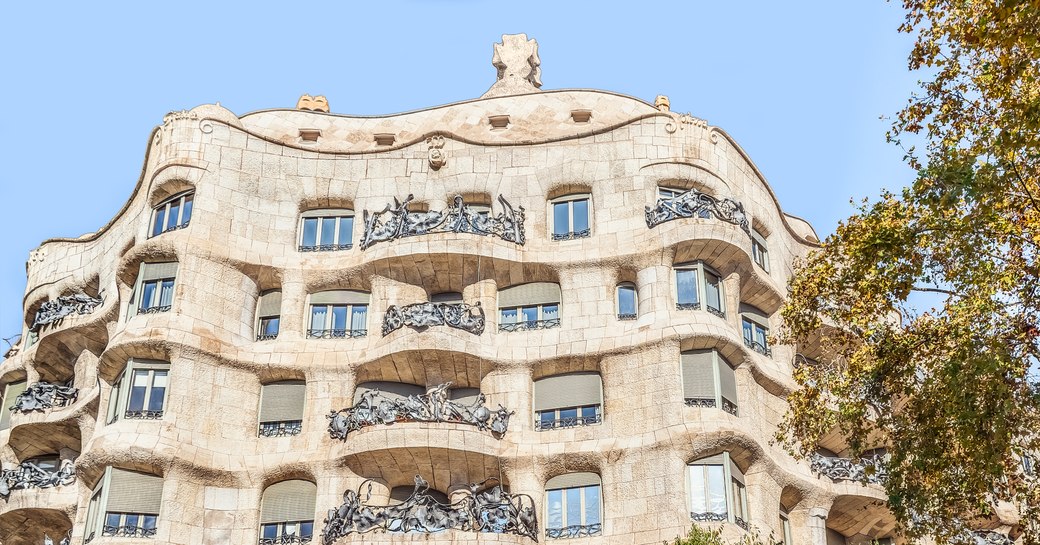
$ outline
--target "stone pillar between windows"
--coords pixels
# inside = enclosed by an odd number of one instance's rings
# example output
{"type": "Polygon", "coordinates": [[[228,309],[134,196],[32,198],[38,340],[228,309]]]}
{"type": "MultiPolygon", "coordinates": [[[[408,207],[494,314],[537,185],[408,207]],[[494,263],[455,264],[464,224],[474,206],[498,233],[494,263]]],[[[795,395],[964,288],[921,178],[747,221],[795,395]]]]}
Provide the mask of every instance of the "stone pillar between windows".
{"type": "Polygon", "coordinates": [[[810,545],[827,545],[827,532],[826,521],[828,514],[828,510],[823,508],[811,508],[803,511],[796,512],[802,520],[803,524],[797,524],[795,513],[792,513],[792,523],[794,534],[794,539],[796,543],[802,543],[801,539],[808,538],[808,540],[804,542],[810,545]],[[798,532],[796,528],[804,528],[803,532],[798,532]]]}
{"type": "MultiPolygon", "coordinates": [[[[676,301],[674,272],[671,265],[658,265],[638,270],[636,277],[636,282],[638,293],[638,302],[641,321],[651,313],[663,311],[665,320],[675,308],[676,301]]],[[[656,321],[650,318],[650,322],[656,321]]]]}
{"type": "Polygon", "coordinates": [[[463,301],[469,304],[474,305],[479,302],[481,307],[485,314],[485,329],[482,337],[497,332],[498,322],[497,293],[496,282],[492,279],[482,279],[465,286],[462,291],[463,301]]]}
{"type": "Polygon", "coordinates": [[[281,287],[282,297],[280,312],[279,338],[298,340],[304,337],[308,312],[306,304],[308,294],[300,271],[292,269],[286,269],[283,273],[283,278],[281,287]]]}
{"type": "Polygon", "coordinates": [[[741,320],[739,311],[740,305],[741,281],[741,275],[735,271],[726,276],[723,282],[726,308],[726,321],[735,328],[738,335],[742,335],[741,326],[741,320]]]}
{"type": "Polygon", "coordinates": [[[755,468],[754,463],[745,474],[746,490],[748,499],[747,520],[751,526],[757,528],[766,538],[771,533],[776,541],[782,541],[782,533],[779,516],[780,498],[782,489],[770,476],[767,471],[755,468]]]}

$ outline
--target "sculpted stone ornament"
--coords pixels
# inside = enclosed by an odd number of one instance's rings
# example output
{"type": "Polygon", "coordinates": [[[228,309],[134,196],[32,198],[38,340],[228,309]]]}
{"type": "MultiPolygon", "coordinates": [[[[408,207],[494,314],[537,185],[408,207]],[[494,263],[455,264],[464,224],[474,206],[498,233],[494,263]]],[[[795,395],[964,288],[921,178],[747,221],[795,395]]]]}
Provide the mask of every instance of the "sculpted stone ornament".
{"type": "Polygon", "coordinates": [[[315,111],[327,113],[330,111],[328,100],[324,95],[313,96],[305,94],[300,97],[296,106],[296,109],[308,111],[315,111]]]}
{"type": "Polygon", "coordinates": [[[538,92],[541,86],[540,60],[537,51],[538,46],[536,40],[527,38],[526,34],[516,34],[512,35],[503,35],[501,44],[494,44],[494,51],[492,63],[497,69],[497,81],[481,98],[493,97],[538,92]]]}
{"type": "Polygon", "coordinates": [[[866,459],[859,463],[847,458],[832,457],[824,456],[818,453],[813,453],[809,458],[811,470],[818,474],[826,476],[835,481],[854,481],[875,484],[883,484],[888,475],[883,466],[883,458],[866,459]]]}
{"type": "Polygon", "coordinates": [[[483,482],[469,485],[469,492],[462,498],[450,504],[442,504],[429,494],[429,483],[416,474],[413,492],[405,502],[390,506],[369,505],[372,489],[372,481],[364,481],[356,492],[352,490],[344,491],[342,505],[328,511],[322,536],[322,545],[331,545],[339,539],[352,533],[364,533],[374,530],[394,532],[418,532],[429,533],[452,529],[470,532],[507,533],[528,537],[536,541],[537,525],[533,500],[526,494],[507,494],[499,484],[485,488],[490,479],[483,482]],[[361,500],[362,490],[366,484],[365,498],[361,500]]]}
{"type": "Polygon", "coordinates": [[[415,197],[411,194],[402,202],[395,198],[393,204],[388,204],[382,211],[371,213],[366,209],[363,214],[364,231],[360,245],[362,251],[378,242],[413,236],[442,232],[469,233],[485,236],[496,236],[506,241],[524,245],[525,237],[523,224],[525,219],[524,209],[521,205],[516,210],[500,195],[498,200],[504,210],[496,216],[492,216],[490,212],[477,211],[464,203],[462,196],[457,195],[452,206],[446,211],[409,212],[408,205],[415,197]]]}
{"type": "Polygon", "coordinates": [[[409,396],[403,399],[385,396],[377,389],[366,392],[358,403],[352,407],[331,412],[327,417],[330,421],[328,429],[331,437],[335,439],[346,440],[347,434],[367,426],[409,421],[457,423],[476,426],[480,430],[487,430],[496,435],[503,435],[507,430],[510,417],[514,412],[508,410],[501,405],[494,412],[485,406],[485,394],[478,394],[472,405],[463,405],[449,398],[448,391],[452,383],[448,382],[429,389],[426,394],[409,396]]]}
{"type": "Polygon", "coordinates": [[[74,402],[78,396],[78,388],[45,382],[38,382],[31,385],[16,398],[15,403],[10,410],[25,413],[36,411],[42,411],[56,407],[64,407],[74,402]]]}
{"type": "Polygon", "coordinates": [[[447,163],[447,157],[443,150],[445,142],[443,136],[435,135],[427,139],[426,142],[428,146],[428,159],[431,169],[438,170],[447,163]]]}
{"type": "Polygon", "coordinates": [[[750,235],[749,223],[742,203],[729,199],[720,200],[710,195],[698,191],[693,188],[683,193],[667,199],[659,198],[654,207],[646,206],[645,213],[647,226],[651,228],[665,222],[681,218],[709,218],[713,216],[718,219],[738,226],[750,235]]]}
{"type": "Polygon", "coordinates": [[[424,302],[401,306],[391,305],[387,310],[383,320],[382,331],[383,337],[405,325],[418,329],[434,326],[445,325],[479,335],[483,332],[485,324],[485,315],[478,301],[474,306],[466,303],[424,302]]]}
{"type": "Polygon", "coordinates": [[[0,471],[0,497],[7,499],[13,490],[33,488],[48,488],[71,485],[76,479],[76,470],[71,460],[63,459],[59,468],[55,471],[46,471],[30,461],[22,462],[18,468],[0,471]]]}
{"type": "Polygon", "coordinates": [[[104,301],[103,292],[96,299],[81,292],[73,295],[61,296],[55,300],[45,301],[37,311],[34,321],[30,328],[31,331],[37,331],[43,326],[59,322],[66,317],[75,313],[79,315],[89,314],[96,308],[102,305],[104,301]]]}

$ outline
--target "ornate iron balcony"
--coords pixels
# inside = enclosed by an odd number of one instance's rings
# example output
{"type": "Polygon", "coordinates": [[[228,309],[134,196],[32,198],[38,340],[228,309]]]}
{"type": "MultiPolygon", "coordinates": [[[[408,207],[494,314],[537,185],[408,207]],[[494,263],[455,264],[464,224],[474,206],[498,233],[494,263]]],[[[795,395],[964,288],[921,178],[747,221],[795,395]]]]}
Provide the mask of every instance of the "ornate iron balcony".
{"type": "Polygon", "coordinates": [[[541,329],[549,329],[561,326],[560,325],[560,318],[553,318],[553,319],[530,321],[525,321],[507,324],[499,324],[499,331],[504,332],[508,332],[523,331],[541,329]]]}
{"type": "Polygon", "coordinates": [[[717,407],[716,400],[713,398],[686,398],[684,402],[686,406],[702,408],[713,408],[717,407]]]}
{"type": "Polygon", "coordinates": [[[560,418],[552,420],[537,420],[535,423],[535,431],[545,431],[555,429],[566,428],[599,424],[602,420],[602,415],[598,413],[590,416],[583,416],[560,418]]]}
{"type": "Polygon", "coordinates": [[[974,539],[974,543],[977,545],[1013,545],[1014,541],[1006,535],[995,531],[983,530],[978,530],[970,533],[972,534],[968,539],[974,539]]]}
{"type": "Polygon", "coordinates": [[[623,321],[637,320],[637,314],[633,313],[625,313],[623,314],[618,314],[618,320],[623,321]]]}
{"type": "Polygon", "coordinates": [[[835,481],[854,481],[875,484],[881,484],[888,478],[883,466],[883,459],[878,457],[857,462],[847,458],[825,456],[814,452],[809,458],[811,470],[819,475],[825,476],[835,481]]]}
{"type": "Polygon", "coordinates": [[[30,386],[16,398],[11,410],[25,413],[69,406],[78,398],[78,389],[68,386],[46,382],[37,382],[30,386]]]}
{"type": "Polygon", "coordinates": [[[742,204],[732,199],[719,199],[691,188],[690,190],[670,198],[664,199],[659,198],[654,207],[646,206],[645,211],[646,221],[648,228],[652,228],[662,223],[681,218],[707,218],[713,216],[718,219],[738,226],[750,236],[750,226],[742,204]]]}
{"type": "Polygon", "coordinates": [[[744,342],[745,346],[759,353],[768,357],[772,357],[771,350],[769,347],[758,342],[750,340],[745,337],[744,342]]]}
{"type": "Polygon", "coordinates": [[[279,333],[274,333],[272,334],[257,334],[256,341],[258,342],[277,339],[279,333]]]}
{"type": "Polygon", "coordinates": [[[600,534],[602,530],[601,523],[584,525],[573,525],[561,528],[546,528],[545,533],[547,539],[564,539],[595,536],[600,534]]]}
{"type": "Polygon", "coordinates": [[[138,410],[136,411],[130,410],[125,411],[125,418],[130,419],[162,419],[164,412],[163,410],[138,410]]]}
{"type": "Polygon", "coordinates": [[[139,309],[139,314],[151,314],[165,312],[169,311],[171,309],[171,305],[167,305],[163,306],[155,306],[147,307],[139,309]]]}
{"type": "Polygon", "coordinates": [[[259,424],[259,429],[258,433],[260,437],[282,437],[299,435],[302,431],[302,420],[294,420],[290,421],[263,422],[259,424]]]}
{"type": "Polygon", "coordinates": [[[307,338],[319,338],[323,339],[346,338],[357,338],[367,336],[367,329],[307,329],[307,338]]]}
{"type": "Polygon", "coordinates": [[[676,310],[684,311],[687,310],[700,310],[700,303],[676,303],[676,310]]]}
{"type": "Polygon", "coordinates": [[[71,295],[61,296],[56,299],[43,302],[36,313],[33,323],[30,327],[30,332],[35,333],[39,331],[41,327],[54,323],[58,323],[66,317],[73,314],[83,315],[92,313],[94,309],[103,304],[104,300],[101,293],[97,299],[82,293],[71,295]]]}
{"type": "Polygon", "coordinates": [[[724,522],[728,521],[728,513],[724,512],[723,513],[707,512],[690,512],[691,520],[698,522],[724,522]]]}
{"type": "Polygon", "coordinates": [[[177,225],[172,225],[166,228],[162,231],[151,236],[158,236],[162,234],[188,227],[190,220],[185,222],[177,225]]]}
{"type": "Polygon", "coordinates": [[[22,462],[17,468],[0,471],[0,497],[7,498],[13,490],[20,490],[32,488],[48,488],[71,485],[77,478],[75,467],[71,460],[63,459],[59,468],[53,471],[43,469],[30,461],[22,462]]]}
{"type": "Polygon", "coordinates": [[[485,316],[479,302],[473,305],[462,303],[424,302],[399,307],[392,304],[385,313],[382,328],[383,337],[405,325],[415,328],[424,328],[433,326],[444,325],[469,332],[478,335],[482,334],[485,324],[485,316]]]}
{"type": "Polygon", "coordinates": [[[301,536],[293,534],[283,534],[273,538],[265,538],[261,537],[258,542],[259,545],[288,545],[309,543],[313,540],[311,536],[301,536]]]}
{"type": "Polygon", "coordinates": [[[573,240],[581,238],[586,238],[591,236],[591,229],[587,229],[578,231],[565,233],[552,233],[552,240],[556,241],[573,240]]]}
{"type": "Polygon", "coordinates": [[[123,537],[139,537],[150,538],[155,536],[156,532],[156,528],[146,528],[138,526],[112,526],[104,525],[102,531],[102,536],[123,537]]]}
{"type": "Polygon", "coordinates": [[[331,244],[309,245],[301,245],[297,247],[300,252],[320,252],[335,251],[348,250],[352,249],[353,245],[352,243],[346,243],[344,244],[331,244]]]}
{"type": "Polygon", "coordinates": [[[498,200],[503,211],[494,217],[487,211],[475,210],[465,204],[462,196],[458,195],[454,198],[453,205],[446,210],[440,211],[412,212],[408,210],[408,205],[414,199],[413,195],[409,195],[403,202],[394,199],[394,203],[388,205],[381,211],[372,213],[365,209],[363,214],[364,230],[359,247],[364,250],[381,241],[390,241],[401,238],[436,233],[470,233],[483,236],[495,236],[505,241],[523,245],[525,241],[524,226],[525,214],[522,205],[514,209],[503,196],[499,196],[498,200]]]}

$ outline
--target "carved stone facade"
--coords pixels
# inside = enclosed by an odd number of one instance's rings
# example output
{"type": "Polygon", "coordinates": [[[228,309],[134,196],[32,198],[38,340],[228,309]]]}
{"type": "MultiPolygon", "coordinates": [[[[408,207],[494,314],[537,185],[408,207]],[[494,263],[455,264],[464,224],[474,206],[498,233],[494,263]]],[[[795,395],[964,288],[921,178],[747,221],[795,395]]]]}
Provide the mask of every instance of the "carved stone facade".
{"type": "MultiPolygon", "coordinates": [[[[495,49],[496,80],[484,98],[377,119],[324,112],[327,100],[239,116],[216,104],[172,114],[145,140],[148,158],[124,211],[96,234],[44,242],[30,259],[25,300],[23,340],[0,365],[0,389],[9,413],[0,418],[0,462],[9,496],[0,505],[0,543],[36,545],[71,530],[71,545],[137,543],[184,545],[323,542],[332,545],[419,540],[433,544],[523,544],[567,538],[605,545],[655,545],[685,533],[691,524],[719,525],[729,541],[753,531],[778,537],[788,523],[794,544],[825,545],[836,535],[850,544],[893,536],[895,522],[881,504],[884,492],[854,469],[794,459],[770,440],[787,406],[796,347],[756,347],[770,337],[745,339],[741,314],[754,307],[758,330],[776,330],[793,260],[815,247],[812,227],[784,211],[744,150],[721,130],[655,102],[592,90],[541,90],[538,47],[523,35],[506,37],[495,49]],[[191,194],[195,208],[187,227],[151,236],[152,212],[175,196],[191,194]],[[39,474],[20,464],[44,458],[74,462],[76,476],[39,474]],[[307,225],[316,244],[337,244],[338,252],[299,251],[307,225]],[[756,261],[749,230],[764,239],[769,267],[756,261]],[[67,294],[104,292],[103,302],[67,294]],[[300,142],[306,130],[320,130],[319,139],[300,142]]],[[[820,447],[845,457],[849,446],[829,437],[820,447]]],[[[805,358],[821,359],[818,346],[798,347],[805,358]]],[[[1006,534],[1007,521],[988,526],[1006,534]]]]}

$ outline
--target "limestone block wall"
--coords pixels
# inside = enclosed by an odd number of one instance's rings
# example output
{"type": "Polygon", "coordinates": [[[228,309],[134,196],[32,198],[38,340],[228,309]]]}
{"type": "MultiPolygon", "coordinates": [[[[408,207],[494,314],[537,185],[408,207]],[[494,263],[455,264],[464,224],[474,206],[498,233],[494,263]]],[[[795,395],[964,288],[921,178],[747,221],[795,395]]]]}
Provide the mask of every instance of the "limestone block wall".
{"type": "MultiPolygon", "coordinates": [[[[0,384],[60,375],[81,390],[75,404],[43,414],[13,414],[9,428],[0,431],[3,467],[58,449],[75,462],[79,476],[74,486],[38,491],[15,491],[0,509],[0,543],[40,543],[44,532],[56,538],[71,528],[72,544],[84,543],[90,494],[109,466],[163,476],[162,506],[154,538],[94,537],[89,543],[241,544],[257,542],[263,489],[288,478],[317,483],[315,535],[327,510],[340,504],[344,492],[373,479],[378,500],[419,473],[447,494],[492,476],[535,501],[543,540],[546,480],[570,472],[595,472],[602,478],[602,534],[574,541],[616,545],[660,543],[690,528],[686,464],[726,451],[746,477],[749,525],[764,535],[780,533],[779,504],[788,506],[795,543],[818,543],[820,521],[848,536],[888,537],[894,525],[880,505],[881,488],[821,479],[770,441],[784,410],[796,347],[774,346],[769,357],[744,346],[738,310],[743,303],[760,308],[776,329],[792,261],[812,247],[816,237],[806,222],[784,214],[769,187],[744,152],[722,130],[627,97],[596,91],[565,91],[486,99],[375,119],[290,110],[263,111],[239,117],[216,105],[169,114],[150,136],[140,181],[124,207],[108,225],[83,237],[47,241],[30,256],[24,313],[27,329],[41,303],[67,293],[103,294],[103,306],[44,329],[0,364],[0,384]],[[352,405],[356,384],[375,380],[479,387],[492,408],[500,404],[516,412],[502,438],[461,424],[407,422],[366,428],[341,441],[328,436],[326,414],[352,405]],[[359,247],[364,211],[375,212],[412,194],[416,209],[444,210],[456,195],[500,209],[498,196],[525,210],[525,245],[466,233],[435,233],[359,247]],[[540,378],[575,371],[599,371],[603,381],[603,422],[594,425],[536,432],[532,384],[540,378]],[[685,218],[647,228],[644,207],[655,205],[658,186],[696,190],[742,203],[750,225],[768,239],[769,271],[753,263],[749,232],[717,218],[685,218]],[[170,362],[166,409],[161,419],[106,421],[114,384],[131,358],[170,362]],[[736,366],[739,415],[684,404],[680,352],[713,347],[736,366]],[[487,325],[481,335],[444,327],[379,333],[387,307],[427,301],[430,295],[452,291],[486,310],[487,325]],[[308,339],[308,295],[333,288],[370,292],[366,337],[336,339],[308,339]],[[559,328],[515,332],[499,332],[498,291],[530,281],[560,284],[559,328]],[[261,386],[278,379],[307,381],[302,433],[289,437],[256,437],[261,386]],[[299,252],[300,212],[317,207],[355,210],[354,248],[332,252],[299,252]],[[701,260],[723,276],[726,316],[676,308],[674,264],[701,260]],[[127,311],[142,262],[178,262],[171,310],[128,317],[127,311]],[[591,194],[590,237],[552,241],[550,199],[574,193],[591,194]],[[185,190],[195,191],[192,221],[183,228],[149,238],[152,207],[185,190]],[[259,293],[281,289],[281,327],[276,339],[256,341],[259,293]],[[637,285],[637,319],[618,321],[614,287],[623,280],[637,285]],[[444,166],[432,168],[429,137],[443,137],[444,166]],[[320,130],[317,142],[301,141],[302,128],[320,130]],[[488,117],[509,115],[507,128],[493,128],[488,117]],[[591,110],[589,122],[575,123],[572,111],[591,110]],[[376,133],[395,135],[391,146],[375,142],[376,133]]],[[[449,531],[432,535],[354,534],[341,541],[528,542],[520,536],[449,531]]],[[[746,530],[724,522],[726,536],[737,538],[746,530]]]]}

